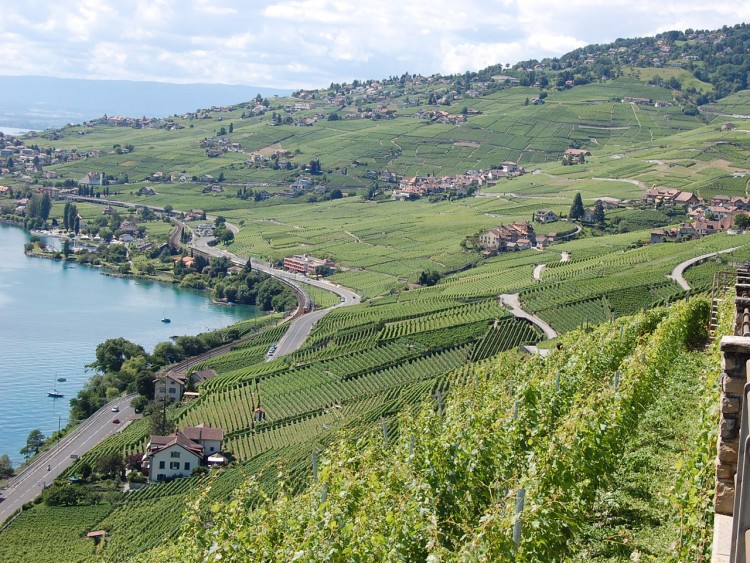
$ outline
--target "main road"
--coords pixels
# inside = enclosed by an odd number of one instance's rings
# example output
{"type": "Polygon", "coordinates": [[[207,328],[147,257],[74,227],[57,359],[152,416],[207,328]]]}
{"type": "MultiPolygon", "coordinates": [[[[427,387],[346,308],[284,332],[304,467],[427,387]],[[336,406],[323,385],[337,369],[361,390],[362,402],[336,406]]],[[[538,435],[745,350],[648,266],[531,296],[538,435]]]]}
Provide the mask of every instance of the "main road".
{"type": "MultiPolygon", "coordinates": [[[[331,307],[299,315],[292,319],[289,329],[277,344],[273,357],[278,357],[295,351],[302,345],[317,321],[335,308],[353,305],[361,302],[361,296],[346,288],[325,280],[316,280],[308,278],[304,275],[275,268],[269,263],[251,258],[236,255],[223,248],[216,246],[208,246],[213,237],[198,237],[194,236],[190,246],[200,252],[215,257],[225,257],[234,264],[244,266],[250,259],[252,268],[272,276],[296,288],[305,296],[305,300],[310,301],[301,284],[311,285],[331,292],[339,296],[341,302],[331,307]]],[[[237,228],[227,222],[227,227],[236,233],[237,228]]]]}
{"type": "Polygon", "coordinates": [[[137,395],[131,394],[120,398],[107,404],[50,448],[37,456],[33,461],[28,464],[0,490],[0,524],[26,503],[34,500],[53,480],[74,463],[76,457],[83,454],[109,436],[121,430],[131,421],[138,417],[130,405],[131,400],[137,395]],[[119,419],[119,423],[112,422],[115,418],[119,419]],[[117,412],[112,411],[116,406],[117,412]]]}

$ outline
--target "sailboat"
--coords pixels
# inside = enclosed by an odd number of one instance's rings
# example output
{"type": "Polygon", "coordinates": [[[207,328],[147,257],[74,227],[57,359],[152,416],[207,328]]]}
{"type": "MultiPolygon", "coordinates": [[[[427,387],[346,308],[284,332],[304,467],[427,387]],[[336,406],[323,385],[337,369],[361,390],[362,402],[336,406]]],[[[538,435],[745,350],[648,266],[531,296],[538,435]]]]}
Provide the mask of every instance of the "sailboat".
{"type": "MultiPolygon", "coordinates": [[[[57,390],[55,384],[55,379],[53,379],[53,389],[47,393],[48,397],[55,398],[60,398],[64,397],[64,394],[58,391],[57,390]]],[[[59,381],[60,379],[65,380],[65,378],[61,378],[57,380],[59,381]]]]}
{"type": "Polygon", "coordinates": [[[162,323],[171,323],[171,319],[167,317],[164,313],[166,312],[163,309],[163,316],[161,320],[162,323]]]}

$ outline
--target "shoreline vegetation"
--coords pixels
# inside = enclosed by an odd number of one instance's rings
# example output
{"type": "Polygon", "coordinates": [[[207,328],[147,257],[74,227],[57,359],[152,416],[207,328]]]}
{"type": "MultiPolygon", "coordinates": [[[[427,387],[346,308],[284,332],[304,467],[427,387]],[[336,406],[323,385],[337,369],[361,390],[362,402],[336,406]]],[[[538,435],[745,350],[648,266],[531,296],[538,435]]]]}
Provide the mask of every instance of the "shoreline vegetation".
{"type": "MultiPolygon", "coordinates": [[[[241,304],[251,304],[268,314],[244,320],[224,328],[190,336],[182,336],[157,344],[152,354],[148,354],[143,347],[122,338],[110,339],[97,345],[95,362],[87,366],[97,371],[70,402],[70,423],[60,430],[43,439],[38,448],[18,469],[34,459],[112,399],[134,391],[139,394],[131,404],[141,413],[154,399],[153,380],[168,366],[187,360],[191,362],[215,348],[252,339],[278,322],[279,316],[269,307],[279,307],[276,313],[287,311],[298,305],[296,295],[285,285],[275,280],[272,276],[246,268],[239,272],[229,273],[226,259],[207,261],[203,269],[211,269],[207,274],[198,274],[195,268],[185,267],[184,261],[176,261],[174,268],[183,277],[191,275],[190,284],[181,284],[182,279],[175,274],[171,279],[163,275],[152,275],[142,272],[123,272],[122,263],[101,261],[95,264],[80,258],[92,256],[92,251],[65,256],[60,250],[49,250],[42,237],[52,236],[25,228],[22,222],[1,218],[2,223],[21,228],[31,235],[30,241],[25,244],[25,256],[80,264],[103,269],[101,274],[109,277],[167,283],[187,289],[199,289],[215,305],[231,306],[226,296],[216,298],[217,286],[220,292],[228,291],[236,296],[235,286],[244,282],[241,304]]],[[[66,240],[61,234],[55,237],[66,240]]]]}

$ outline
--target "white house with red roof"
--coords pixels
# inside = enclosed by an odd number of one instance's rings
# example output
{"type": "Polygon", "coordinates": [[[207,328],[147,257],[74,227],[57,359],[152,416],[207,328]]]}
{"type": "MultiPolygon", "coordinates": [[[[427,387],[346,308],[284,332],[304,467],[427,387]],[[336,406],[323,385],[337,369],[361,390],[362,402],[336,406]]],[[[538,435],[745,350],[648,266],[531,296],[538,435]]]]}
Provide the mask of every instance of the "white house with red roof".
{"type": "Polygon", "coordinates": [[[168,436],[151,436],[145,453],[142,459],[142,469],[148,471],[149,481],[162,481],[182,477],[189,477],[195,468],[201,465],[205,458],[220,453],[223,436],[223,429],[208,427],[202,424],[196,427],[187,427],[168,436]]]}

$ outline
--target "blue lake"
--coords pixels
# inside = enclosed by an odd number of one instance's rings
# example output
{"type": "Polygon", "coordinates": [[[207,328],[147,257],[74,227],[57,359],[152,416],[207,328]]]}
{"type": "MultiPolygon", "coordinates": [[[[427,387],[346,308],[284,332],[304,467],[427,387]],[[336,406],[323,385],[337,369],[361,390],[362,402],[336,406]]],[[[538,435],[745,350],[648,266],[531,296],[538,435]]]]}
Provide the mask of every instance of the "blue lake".
{"type": "Polygon", "coordinates": [[[108,338],[122,337],[142,345],[149,353],[158,342],[169,340],[172,335],[191,335],[229,325],[257,314],[255,307],[213,305],[207,293],[182,290],[167,284],[121,279],[103,275],[100,269],[72,265],[45,259],[26,257],[22,251],[29,234],[18,228],[0,224],[0,430],[0,454],[7,453],[13,461],[23,460],[19,452],[31,430],[39,428],[46,436],[68,423],[69,399],[75,396],[92,374],[85,366],[94,360],[96,346],[108,338]],[[46,393],[54,387],[66,397],[59,399],[48,398],[46,393]],[[172,319],[170,324],[160,322],[164,315],[172,319]],[[66,382],[55,382],[64,377],[66,382]]]}

